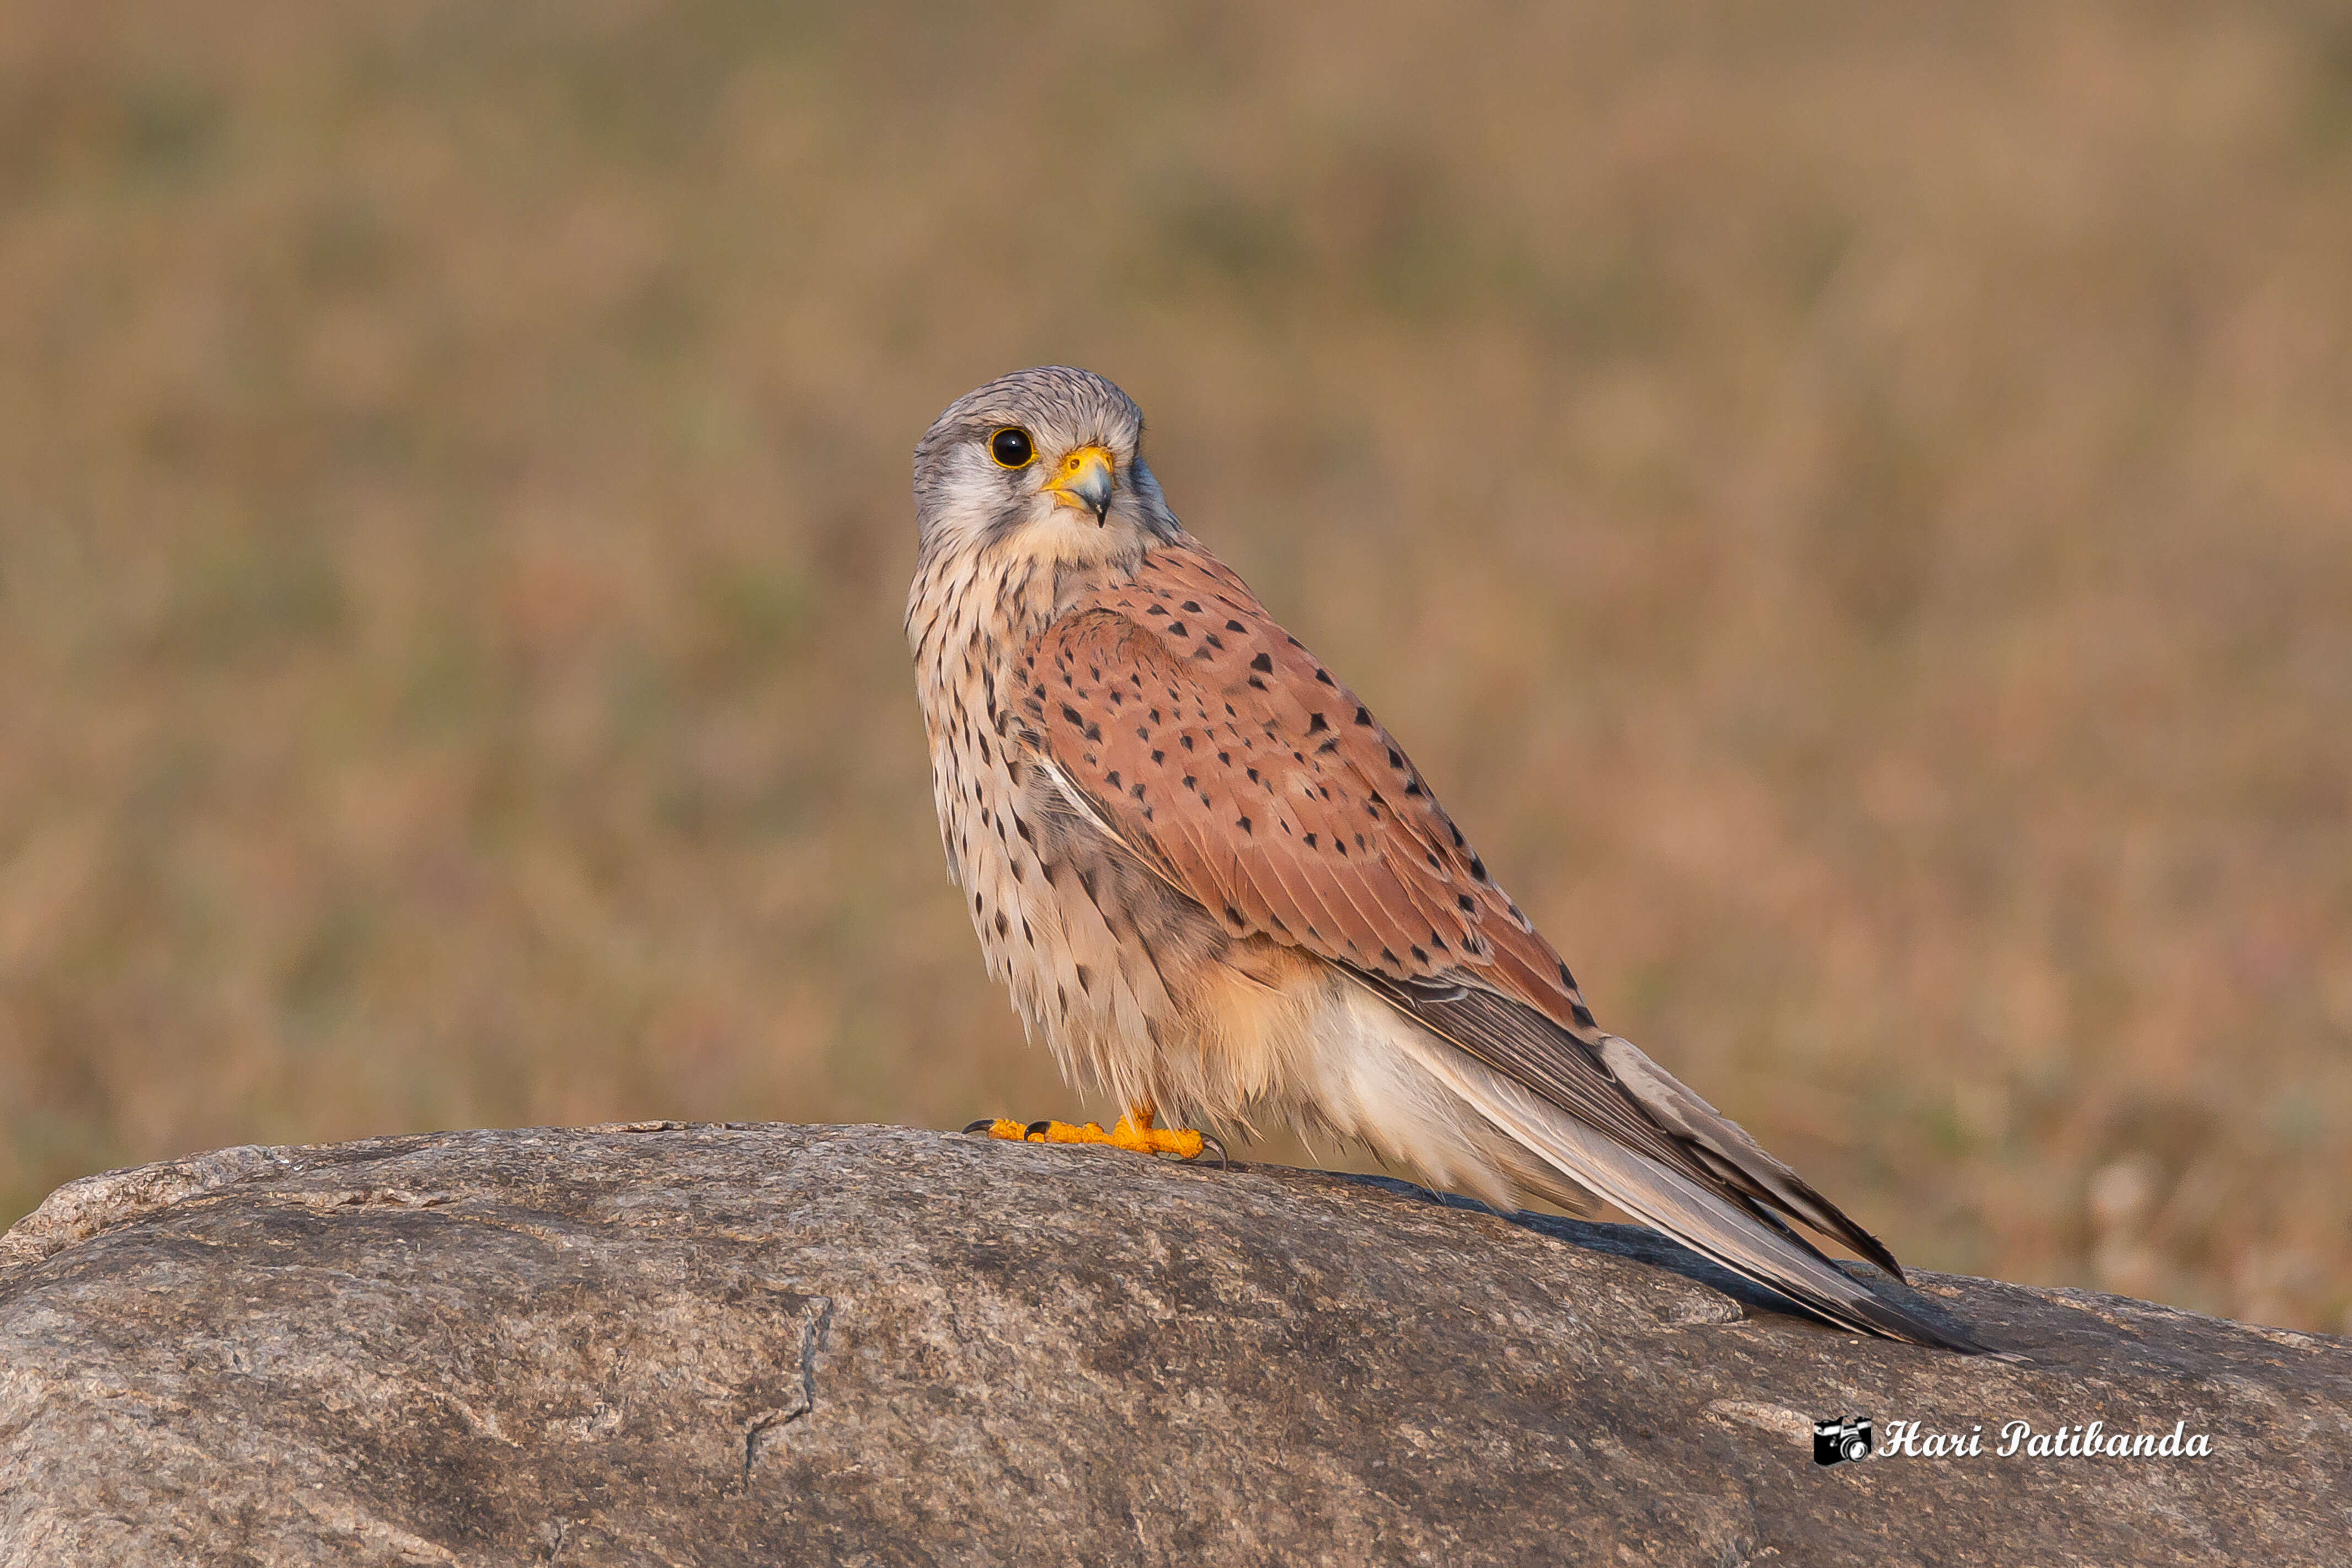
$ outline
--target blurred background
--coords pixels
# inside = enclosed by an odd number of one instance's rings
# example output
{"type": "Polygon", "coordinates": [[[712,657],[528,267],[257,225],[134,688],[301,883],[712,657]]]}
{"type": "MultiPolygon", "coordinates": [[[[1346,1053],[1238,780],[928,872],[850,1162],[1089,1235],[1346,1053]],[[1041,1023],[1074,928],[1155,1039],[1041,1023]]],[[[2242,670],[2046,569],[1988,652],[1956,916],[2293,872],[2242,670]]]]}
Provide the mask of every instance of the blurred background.
{"type": "Polygon", "coordinates": [[[1110,373],[1149,411],[1153,460],[1179,512],[1389,720],[1598,1008],[1920,1265],[2126,1291],[2284,1326],[2352,1327],[2352,6],[1915,4],[1142,6],[100,0],[0,8],[0,1224],[74,1175],[211,1146],[457,1126],[646,1118],[909,1121],[1087,1112],[1022,1035],[944,879],[900,615],[912,556],[909,449],[947,401],[1008,367],[1065,360],[1110,373]]]}

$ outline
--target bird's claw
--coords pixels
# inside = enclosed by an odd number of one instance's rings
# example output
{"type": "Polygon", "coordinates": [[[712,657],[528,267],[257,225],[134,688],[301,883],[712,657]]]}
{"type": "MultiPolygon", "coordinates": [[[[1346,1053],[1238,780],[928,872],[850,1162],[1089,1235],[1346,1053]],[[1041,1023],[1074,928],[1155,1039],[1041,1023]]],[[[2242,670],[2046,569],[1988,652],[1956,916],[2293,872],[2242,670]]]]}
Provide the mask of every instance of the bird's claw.
{"type": "Polygon", "coordinates": [[[1206,1150],[1213,1148],[1220,1167],[1230,1168],[1231,1162],[1224,1145],[1217,1139],[1192,1129],[1164,1129],[1154,1126],[1150,1114],[1129,1114],[1107,1132],[1097,1123],[1076,1124],[1049,1119],[1023,1124],[1003,1117],[975,1121],[963,1129],[965,1134],[985,1133],[992,1137],[1008,1141],[1072,1145],[1106,1145],[1140,1154],[1171,1155],[1186,1161],[1196,1159],[1206,1150]]]}

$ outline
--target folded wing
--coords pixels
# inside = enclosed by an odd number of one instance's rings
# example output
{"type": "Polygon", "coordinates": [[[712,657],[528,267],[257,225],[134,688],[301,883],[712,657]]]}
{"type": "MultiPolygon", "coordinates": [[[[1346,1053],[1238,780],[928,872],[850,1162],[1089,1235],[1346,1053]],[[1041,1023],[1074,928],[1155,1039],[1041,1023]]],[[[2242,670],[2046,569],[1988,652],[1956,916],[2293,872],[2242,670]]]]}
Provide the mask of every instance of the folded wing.
{"type": "Polygon", "coordinates": [[[1102,827],[1238,936],[1266,936],[1334,961],[1450,1048],[1432,1069],[1513,1137],[1576,1180],[1731,1268],[1857,1329],[1933,1343],[1954,1341],[1851,1282],[1785,1223],[1791,1218],[1834,1238],[1900,1277],[1893,1255],[1739,1128],[1623,1040],[1600,1030],[1565,964],[1499,887],[1392,736],[1215,558],[1190,542],[1152,550],[1134,579],[1083,599],[1024,649],[1028,744],[1102,827]]]}

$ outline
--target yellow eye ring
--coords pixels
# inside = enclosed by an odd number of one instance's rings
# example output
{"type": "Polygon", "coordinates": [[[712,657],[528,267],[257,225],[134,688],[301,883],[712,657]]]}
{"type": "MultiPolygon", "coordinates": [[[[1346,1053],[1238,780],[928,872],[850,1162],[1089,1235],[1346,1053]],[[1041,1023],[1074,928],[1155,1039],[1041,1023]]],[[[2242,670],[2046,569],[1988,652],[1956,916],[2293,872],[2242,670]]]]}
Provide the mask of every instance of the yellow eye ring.
{"type": "Polygon", "coordinates": [[[1033,442],[1027,432],[1018,427],[1007,427],[997,429],[990,438],[989,448],[992,459],[1001,466],[1010,469],[1020,469],[1033,462],[1035,455],[1033,442]]]}

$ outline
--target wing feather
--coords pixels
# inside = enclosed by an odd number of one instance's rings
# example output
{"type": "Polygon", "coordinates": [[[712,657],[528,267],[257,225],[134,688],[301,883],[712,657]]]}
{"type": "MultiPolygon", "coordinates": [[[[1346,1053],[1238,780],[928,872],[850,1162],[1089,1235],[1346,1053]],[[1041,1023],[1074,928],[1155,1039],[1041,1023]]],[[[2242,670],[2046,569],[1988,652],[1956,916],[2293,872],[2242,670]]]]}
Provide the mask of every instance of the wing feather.
{"type": "Polygon", "coordinates": [[[1404,1036],[1402,1042],[1429,1071],[1530,1152],[1566,1171],[1603,1198],[1732,1271],[1768,1286],[1827,1319],[1857,1331],[1968,1354],[2018,1360],[1928,1321],[1873,1291],[1834,1267],[1826,1258],[1768,1215],[1758,1217],[1700,1183],[1636,1155],[1517,1082],[1453,1051],[1442,1041],[1404,1036]]]}

